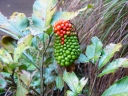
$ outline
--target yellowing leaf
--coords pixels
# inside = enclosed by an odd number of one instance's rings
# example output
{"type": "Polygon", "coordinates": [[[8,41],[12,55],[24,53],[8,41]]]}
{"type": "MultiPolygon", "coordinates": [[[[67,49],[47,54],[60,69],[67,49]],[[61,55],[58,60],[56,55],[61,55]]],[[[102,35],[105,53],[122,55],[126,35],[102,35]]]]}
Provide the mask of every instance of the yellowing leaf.
{"type": "Polygon", "coordinates": [[[28,34],[28,35],[19,40],[17,48],[15,48],[14,55],[14,62],[18,62],[18,60],[20,57],[23,51],[30,47],[32,40],[33,36],[30,34],[28,34]]]}
{"type": "Polygon", "coordinates": [[[33,6],[33,12],[32,17],[34,25],[38,27],[42,27],[43,28],[48,26],[49,25],[53,15],[56,10],[56,6],[57,0],[36,0],[33,6]]]}
{"type": "Polygon", "coordinates": [[[112,43],[108,45],[103,49],[102,55],[99,61],[99,65],[98,63],[99,69],[100,69],[106,64],[108,63],[110,59],[114,56],[115,52],[119,51],[122,46],[122,44],[121,43],[115,44],[112,43]]]}

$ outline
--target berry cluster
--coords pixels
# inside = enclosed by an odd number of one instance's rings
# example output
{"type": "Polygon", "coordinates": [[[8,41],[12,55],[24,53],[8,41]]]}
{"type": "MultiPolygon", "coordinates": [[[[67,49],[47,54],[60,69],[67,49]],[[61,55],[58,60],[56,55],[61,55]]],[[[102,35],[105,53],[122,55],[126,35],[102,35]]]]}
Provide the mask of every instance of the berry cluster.
{"type": "Polygon", "coordinates": [[[54,56],[58,64],[60,64],[62,66],[68,66],[72,64],[73,64],[73,63],[79,56],[81,52],[80,49],[80,47],[76,33],[73,30],[73,26],[69,21],[63,20],[59,20],[59,21],[55,23],[54,28],[54,32],[56,33],[55,37],[54,46],[54,56]]]}
{"type": "Polygon", "coordinates": [[[69,35],[71,36],[66,35],[64,36],[65,40],[65,44],[63,45],[59,42],[61,42],[61,40],[60,36],[56,36],[54,44],[54,56],[58,64],[60,64],[62,66],[68,66],[72,64],[73,64],[73,62],[79,57],[81,50],[80,52],[80,48],[78,40],[76,35],[69,35]]]}
{"type": "Polygon", "coordinates": [[[64,44],[64,39],[65,41],[64,35],[70,35],[71,33],[72,27],[73,27],[71,23],[67,20],[59,20],[59,21],[55,23],[54,27],[54,31],[57,35],[61,37],[61,44],[64,44]]]}

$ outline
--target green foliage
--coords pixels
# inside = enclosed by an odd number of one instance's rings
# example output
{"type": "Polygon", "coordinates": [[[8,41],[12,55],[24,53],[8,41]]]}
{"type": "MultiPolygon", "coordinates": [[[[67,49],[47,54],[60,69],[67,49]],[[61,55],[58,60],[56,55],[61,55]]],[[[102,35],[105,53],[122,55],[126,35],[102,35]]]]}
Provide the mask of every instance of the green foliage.
{"type": "Polygon", "coordinates": [[[113,73],[119,68],[121,67],[126,68],[128,67],[128,59],[126,58],[120,58],[115,60],[109,64],[108,65],[102,72],[103,73],[101,73],[97,76],[101,76],[100,77],[106,74],[113,73]]]}
{"type": "Polygon", "coordinates": [[[78,15],[81,11],[85,11],[90,8],[92,8],[92,5],[87,5],[86,7],[76,11],[77,12],[63,12],[59,11],[55,13],[51,22],[51,24],[53,24],[57,21],[62,19],[63,20],[68,20],[72,19],[78,15]]]}
{"type": "MultiPolygon", "coordinates": [[[[5,80],[2,76],[0,76],[0,92],[3,92],[6,86],[7,86],[7,84],[5,80]]],[[[0,74],[1,75],[1,74],[0,74]]]]}
{"type": "Polygon", "coordinates": [[[59,90],[63,91],[62,90],[64,86],[64,82],[62,78],[62,76],[57,76],[55,80],[56,82],[56,86],[59,90]]]}
{"type": "MultiPolygon", "coordinates": [[[[52,43],[53,27],[52,25],[57,21],[61,19],[66,20],[70,20],[77,16],[80,12],[84,11],[88,11],[86,10],[93,7],[91,5],[87,5],[87,6],[81,9],[74,12],[58,11],[56,10],[56,6],[57,0],[36,0],[33,6],[33,13],[31,18],[26,17],[25,14],[21,13],[14,13],[8,20],[1,12],[0,15],[0,30],[1,30],[10,35],[11,36],[7,36],[3,37],[2,42],[1,41],[3,47],[0,51],[0,59],[2,63],[0,63],[0,68],[1,70],[6,72],[10,75],[8,80],[6,80],[0,81],[0,86],[2,81],[3,84],[4,84],[11,82],[13,86],[14,85],[17,84],[16,95],[17,96],[25,96],[28,94],[32,94],[33,92],[33,96],[42,94],[48,90],[52,88],[53,89],[55,89],[54,83],[56,83],[56,88],[62,91],[62,90],[64,86],[64,80],[72,91],[68,90],[67,91],[67,96],[77,96],[82,93],[82,91],[88,80],[83,77],[80,81],[74,72],[70,73],[66,72],[66,71],[62,74],[61,75],[58,71],[58,67],[53,56],[53,48],[52,43]],[[17,43],[14,39],[18,39],[17,43]],[[38,72],[35,75],[34,72],[38,72]],[[12,79],[9,81],[10,77],[12,79]],[[63,74],[63,79],[62,77],[63,74]]],[[[85,54],[81,54],[78,60],[79,62],[84,63],[90,62],[94,64],[98,63],[99,70],[104,66],[107,64],[117,51],[122,47],[122,43],[114,44],[112,43],[108,45],[102,50],[103,45],[101,41],[96,37],[91,38],[91,44],[87,46],[85,54]]],[[[125,58],[119,58],[121,59],[116,59],[116,60],[109,64],[107,68],[102,71],[104,72],[99,75],[100,76],[113,72],[120,67],[127,67],[127,59],[125,58]],[[112,65],[116,65],[117,66],[112,66],[112,65]]],[[[118,22],[121,18],[119,18],[108,31],[118,22]]],[[[117,0],[111,5],[113,6],[115,5],[118,0],[117,0]]],[[[107,12],[112,8],[109,8],[105,11],[107,12]]],[[[6,85],[1,85],[4,89],[6,85]]],[[[106,15],[104,15],[104,18],[106,18],[106,15]]],[[[9,87],[11,86],[10,84],[9,87]]],[[[102,95],[105,96],[107,95],[102,95]]]]}
{"type": "Polygon", "coordinates": [[[108,63],[110,59],[114,56],[115,52],[119,51],[122,46],[122,44],[121,43],[115,44],[112,43],[108,45],[103,49],[102,56],[99,61],[99,64],[98,65],[100,70],[106,63],[108,63]]]}
{"type": "Polygon", "coordinates": [[[82,63],[86,63],[89,62],[89,58],[87,58],[84,54],[80,54],[79,59],[78,57],[78,61],[82,63]]]}
{"type": "Polygon", "coordinates": [[[19,40],[17,47],[16,49],[15,47],[14,54],[14,62],[18,62],[18,60],[20,57],[23,51],[27,49],[27,47],[28,49],[31,44],[33,36],[30,34],[29,34],[19,40]]]}
{"type": "Polygon", "coordinates": [[[52,64],[50,64],[48,68],[46,68],[44,72],[45,72],[44,75],[45,80],[44,83],[48,85],[49,84],[53,82],[56,78],[56,75],[55,74],[59,72],[57,72],[57,67],[58,67],[56,63],[55,62],[52,64]],[[53,74],[54,71],[56,73],[54,74],[53,74]]]}
{"type": "Polygon", "coordinates": [[[12,57],[11,56],[6,50],[2,48],[1,50],[0,48],[0,58],[2,61],[3,62],[7,64],[14,62],[13,61],[12,57]]]}
{"type": "Polygon", "coordinates": [[[26,14],[20,13],[15,12],[17,13],[13,13],[13,15],[9,18],[11,19],[7,19],[0,11],[0,30],[5,32],[6,33],[10,35],[16,39],[18,39],[23,36],[23,32],[22,31],[26,30],[24,29],[28,27],[29,23],[29,22],[26,16],[24,15],[26,14]]]}
{"type": "Polygon", "coordinates": [[[29,89],[31,78],[31,76],[29,72],[23,71],[21,71],[23,72],[19,74],[18,78],[17,87],[16,96],[27,96],[25,95],[29,93],[29,89]],[[27,89],[27,87],[28,87],[28,88],[27,89]]]}
{"type": "Polygon", "coordinates": [[[93,37],[91,40],[91,45],[88,45],[86,51],[86,55],[88,58],[89,59],[93,62],[91,63],[94,63],[95,64],[101,55],[102,47],[103,47],[102,43],[97,37],[93,37]]]}
{"type": "Polygon", "coordinates": [[[8,36],[4,36],[1,41],[1,43],[5,50],[6,49],[9,53],[13,53],[16,46],[15,41],[12,37],[8,36]]]}
{"type": "Polygon", "coordinates": [[[103,96],[127,96],[128,92],[128,85],[127,87],[128,81],[128,76],[125,77],[117,81],[109,88],[101,95],[103,96]]]}
{"type": "Polygon", "coordinates": [[[54,15],[54,14],[56,10],[56,6],[57,0],[48,0],[50,1],[44,0],[36,0],[33,6],[33,12],[32,16],[33,24],[38,27],[42,27],[43,28],[48,26],[49,25],[53,15],[54,15]]]}
{"type": "Polygon", "coordinates": [[[86,80],[84,76],[80,81],[74,72],[70,73],[69,73],[65,71],[63,75],[63,80],[67,83],[69,87],[72,91],[67,90],[69,91],[67,91],[67,96],[71,96],[69,95],[74,96],[76,96],[81,93],[83,88],[86,84],[88,80],[87,78],[86,80]]]}

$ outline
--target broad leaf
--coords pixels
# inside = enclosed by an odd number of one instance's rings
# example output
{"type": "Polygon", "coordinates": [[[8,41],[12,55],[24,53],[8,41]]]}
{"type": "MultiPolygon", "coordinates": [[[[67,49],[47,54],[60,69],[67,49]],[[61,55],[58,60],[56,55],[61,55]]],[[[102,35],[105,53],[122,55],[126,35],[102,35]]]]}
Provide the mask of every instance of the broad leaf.
{"type": "Polygon", "coordinates": [[[56,63],[55,62],[52,64],[50,64],[48,68],[46,68],[44,72],[45,72],[44,75],[45,81],[44,82],[45,84],[49,84],[53,82],[56,78],[55,74],[52,73],[54,72],[58,73],[56,71],[58,67],[56,63]]]}
{"type": "Polygon", "coordinates": [[[0,49],[0,58],[2,61],[3,62],[8,64],[13,62],[13,60],[10,54],[4,49],[0,49]]]}
{"type": "Polygon", "coordinates": [[[127,68],[128,66],[128,59],[126,58],[120,58],[118,59],[117,59],[110,63],[103,71],[101,71],[103,72],[98,75],[99,77],[105,75],[106,74],[113,73],[120,67],[122,67],[127,68]]]}
{"type": "Polygon", "coordinates": [[[100,70],[104,65],[108,63],[110,59],[114,56],[115,52],[119,51],[122,46],[122,44],[121,43],[115,44],[112,43],[108,45],[103,49],[102,55],[99,61],[99,66],[98,64],[99,68],[100,70]]]}
{"type": "Polygon", "coordinates": [[[4,90],[7,84],[3,77],[2,77],[0,73],[0,92],[4,90]]]}
{"type": "Polygon", "coordinates": [[[102,96],[127,96],[128,94],[128,76],[125,77],[117,81],[103,93],[102,96]]]}
{"type": "Polygon", "coordinates": [[[89,60],[84,54],[80,54],[79,58],[78,59],[79,62],[84,63],[89,62],[89,60]]]}
{"type": "Polygon", "coordinates": [[[28,34],[28,35],[19,40],[17,48],[15,48],[14,55],[14,62],[18,62],[18,60],[20,57],[23,51],[27,49],[27,47],[28,49],[31,44],[33,36],[30,34],[28,34]]]}
{"type": "Polygon", "coordinates": [[[16,96],[26,96],[29,92],[29,90],[28,92],[30,84],[31,78],[30,73],[25,71],[21,71],[23,72],[19,74],[18,78],[17,87],[16,96]]]}
{"type": "Polygon", "coordinates": [[[22,70],[22,73],[20,73],[19,78],[23,83],[29,87],[30,86],[31,78],[32,78],[30,73],[26,71],[22,70]]]}
{"type": "Polygon", "coordinates": [[[93,37],[91,40],[91,45],[88,45],[86,51],[86,56],[91,60],[93,64],[95,64],[99,58],[100,57],[103,45],[101,41],[96,37],[93,37]]]}
{"type": "Polygon", "coordinates": [[[65,71],[63,75],[63,79],[67,84],[71,90],[75,93],[77,93],[77,88],[79,83],[79,79],[77,77],[74,72],[70,73],[65,71]]]}
{"type": "Polygon", "coordinates": [[[81,93],[88,80],[87,78],[86,80],[84,76],[80,81],[78,86],[77,89],[77,93],[81,93]]]}
{"type": "Polygon", "coordinates": [[[77,12],[61,12],[59,11],[55,13],[52,19],[51,24],[53,24],[57,21],[61,19],[64,20],[68,20],[72,19],[78,15],[81,11],[84,11],[88,9],[88,8],[92,8],[90,6],[92,5],[87,5],[86,7],[76,11],[77,12]]]}
{"type": "Polygon", "coordinates": [[[16,46],[15,40],[11,37],[9,36],[3,36],[2,39],[1,44],[2,42],[2,45],[4,48],[5,49],[10,53],[13,53],[14,51],[14,49],[16,46]]]}
{"type": "Polygon", "coordinates": [[[29,25],[29,21],[25,14],[23,13],[14,12],[10,18],[10,22],[21,32],[25,30],[29,25]]]}
{"type": "Polygon", "coordinates": [[[32,24],[29,28],[32,35],[36,36],[37,35],[43,34],[45,30],[46,31],[49,27],[49,26],[44,28],[40,28],[33,25],[32,24]]]}
{"type": "Polygon", "coordinates": [[[64,82],[61,76],[57,76],[55,80],[56,82],[56,86],[59,90],[63,91],[62,90],[64,86],[64,82]]]}
{"type": "Polygon", "coordinates": [[[53,15],[56,10],[56,6],[57,0],[36,0],[33,6],[33,12],[32,16],[33,22],[35,26],[44,28],[45,27],[49,25],[53,15]]]}
{"type": "Polygon", "coordinates": [[[20,30],[16,28],[14,24],[13,24],[11,20],[8,20],[0,11],[0,30],[10,35],[16,39],[20,39],[18,38],[24,35],[23,34],[20,30]]]}
{"type": "Polygon", "coordinates": [[[76,96],[78,95],[69,90],[67,90],[66,95],[67,96],[76,96]]]}

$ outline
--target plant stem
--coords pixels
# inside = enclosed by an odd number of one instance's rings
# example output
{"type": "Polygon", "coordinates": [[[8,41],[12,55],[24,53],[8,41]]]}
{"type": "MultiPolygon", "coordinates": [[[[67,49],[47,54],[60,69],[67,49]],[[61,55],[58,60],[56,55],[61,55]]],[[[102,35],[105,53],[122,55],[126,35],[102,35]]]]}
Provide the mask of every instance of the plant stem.
{"type": "MultiPolygon", "coordinates": [[[[42,56],[41,65],[40,63],[41,67],[40,65],[41,69],[40,73],[41,77],[41,92],[40,96],[41,96],[45,95],[43,93],[44,88],[43,90],[43,82],[44,84],[43,77],[43,69],[44,57],[45,54],[47,49],[48,49],[50,43],[53,35],[53,33],[50,37],[49,35],[49,40],[47,46],[45,48],[45,44],[43,39],[43,50],[44,48],[43,53],[41,50],[42,56]]],[[[43,38],[44,40],[44,36],[43,34],[43,38]]]]}

